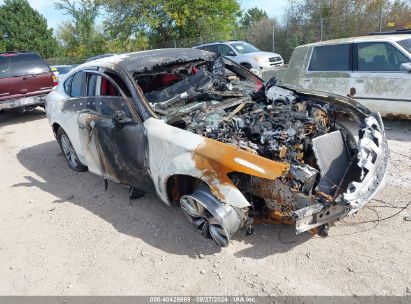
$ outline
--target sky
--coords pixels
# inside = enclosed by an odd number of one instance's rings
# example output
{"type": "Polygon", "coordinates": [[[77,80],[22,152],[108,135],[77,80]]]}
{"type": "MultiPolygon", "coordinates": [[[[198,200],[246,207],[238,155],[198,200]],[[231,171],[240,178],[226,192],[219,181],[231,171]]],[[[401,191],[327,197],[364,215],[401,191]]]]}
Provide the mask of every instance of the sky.
{"type": "Polygon", "coordinates": [[[275,17],[280,20],[281,20],[285,12],[286,8],[288,4],[288,0],[239,0],[242,9],[246,10],[253,7],[257,7],[266,11],[269,17],[275,17]]]}
{"type": "MultiPolygon", "coordinates": [[[[242,9],[246,10],[253,7],[257,7],[266,11],[269,17],[275,17],[281,19],[285,11],[288,0],[239,0],[242,9]]],[[[30,4],[33,8],[37,10],[47,19],[49,27],[56,28],[58,24],[62,21],[69,19],[59,11],[54,8],[54,0],[28,0],[30,4]]],[[[4,1],[0,0],[0,4],[4,1]]]]}

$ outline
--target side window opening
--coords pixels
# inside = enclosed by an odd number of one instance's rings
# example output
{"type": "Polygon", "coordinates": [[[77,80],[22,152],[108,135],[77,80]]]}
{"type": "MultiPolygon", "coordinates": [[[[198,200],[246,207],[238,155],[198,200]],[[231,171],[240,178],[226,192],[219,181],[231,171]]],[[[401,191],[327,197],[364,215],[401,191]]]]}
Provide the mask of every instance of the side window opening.
{"type": "MultiPolygon", "coordinates": [[[[101,91],[101,95],[112,96],[120,96],[120,92],[117,89],[111,82],[106,79],[102,79],[101,91]]],[[[127,96],[131,97],[131,93],[126,84],[120,76],[115,73],[110,72],[106,72],[107,75],[112,78],[115,82],[120,88],[123,93],[127,96]]]]}
{"type": "Polygon", "coordinates": [[[403,40],[396,42],[399,44],[404,48],[411,54],[411,38],[403,40]]]}
{"type": "MultiPolygon", "coordinates": [[[[107,117],[112,117],[118,114],[119,111],[125,113],[125,118],[130,121],[134,121],[133,117],[127,104],[117,88],[111,81],[104,77],[93,73],[87,73],[87,96],[89,97],[88,108],[91,111],[107,117]]],[[[114,73],[106,72],[107,75],[112,78],[121,89],[126,96],[131,96],[130,92],[121,77],[114,73]]]]}
{"type": "Polygon", "coordinates": [[[83,73],[82,71],[81,71],[80,71],[71,76],[73,77],[71,81],[70,87],[70,91],[69,95],[72,97],[80,97],[83,95],[82,92],[83,73]]]}
{"type": "Polygon", "coordinates": [[[71,83],[73,79],[73,76],[70,76],[69,78],[65,80],[64,85],[64,90],[66,94],[70,96],[71,92],[70,94],[71,87],[71,83]]]}
{"type": "Polygon", "coordinates": [[[199,49],[211,52],[217,54],[217,50],[215,45],[207,45],[205,46],[199,47],[199,49]]]}
{"type": "Polygon", "coordinates": [[[95,74],[88,74],[87,79],[87,93],[86,91],[87,96],[96,96],[96,87],[97,77],[99,77],[95,74]]]}
{"type": "Polygon", "coordinates": [[[218,54],[221,56],[226,56],[228,54],[233,52],[233,50],[228,46],[223,44],[219,44],[217,48],[218,50],[218,54]]]}
{"type": "Polygon", "coordinates": [[[308,70],[311,71],[352,71],[352,67],[351,44],[340,44],[338,45],[333,45],[315,46],[313,49],[309,67],[308,70]]]}
{"type": "Polygon", "coordinates": [[[389,43],[383,42],[367,42],[365,43],[358,43],[357,47],[358,61],[358,71],[372,71],[376,72],[381,71],[400,71],[400,65],[403,63],[409,62],[409,59],[403,54],[399,50],[389,43]]]}
{"type": "Polygon", "coordinates": [[[100,93],[101,96],[120,96],[120,94],[114,85],[109,81],[105,78],[103,78],[101,82],[100,93]]]}

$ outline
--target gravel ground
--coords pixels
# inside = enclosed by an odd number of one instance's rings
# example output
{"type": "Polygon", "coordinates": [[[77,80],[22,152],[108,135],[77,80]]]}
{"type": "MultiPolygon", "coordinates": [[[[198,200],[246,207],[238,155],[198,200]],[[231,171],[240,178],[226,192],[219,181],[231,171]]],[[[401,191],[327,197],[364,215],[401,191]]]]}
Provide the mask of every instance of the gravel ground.
{"type": "Polygon", "coordinates": [[[151,194],[129,204],[127,187],[109,182],[108,192],[104,192],[103,178],[91,174],[71,171],[67,166],[42,110],[37,110],[28,114],[7,113],[0,116],[0,295],[11,295],[249,295],[405,295],[411,293],[411,222],[405,221],[404,216],[411,216],[411,207],[391,219],[368,223],[359,222],[386,218],[397,212],[411,200],[411,122],[386,120],[386,125],[391,153],[390,166],[385,187],[357,216],[343,220],[330,229],[330,237],[322,238],[306,233],[295,237],[293,227],[282,225],[256,225],[256,235],[246,237],[243,231],[238,232],[229,247],[221,249],[195,231],[177,207],[168,207],[151,194]]]}

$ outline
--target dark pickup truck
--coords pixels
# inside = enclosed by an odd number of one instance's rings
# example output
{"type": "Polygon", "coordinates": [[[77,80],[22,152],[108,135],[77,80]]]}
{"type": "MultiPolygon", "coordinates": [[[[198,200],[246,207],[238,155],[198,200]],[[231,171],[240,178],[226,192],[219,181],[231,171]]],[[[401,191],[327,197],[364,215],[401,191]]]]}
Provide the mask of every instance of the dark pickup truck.
{"type": "Polygon", "coordinates": [[[19,52],[12,52],[0,53],[0,111],[17,108],[29,110],[39,106],[43,106],[47,95],[57,84],[57,79],[46,62],[37,54],[29,51],[23,51],[19,52]]]}

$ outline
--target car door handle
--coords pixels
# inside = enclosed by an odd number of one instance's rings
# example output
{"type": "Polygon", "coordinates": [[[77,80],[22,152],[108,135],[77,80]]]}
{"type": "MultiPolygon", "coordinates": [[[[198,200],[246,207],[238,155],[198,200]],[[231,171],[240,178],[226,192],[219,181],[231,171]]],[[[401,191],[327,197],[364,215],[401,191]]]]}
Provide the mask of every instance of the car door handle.
{"type": "Polygon", "coordinates": [[[36,78],[36,75],[29,75],[24,77],[23,76],[23,80],[32,79],[32,78],[36,78]]]}
{"type": "Polygon", "coordinates": [[[364,83],[364,80],[362,79],[357,79],[356,82],[359,83],[364,83]]]}

